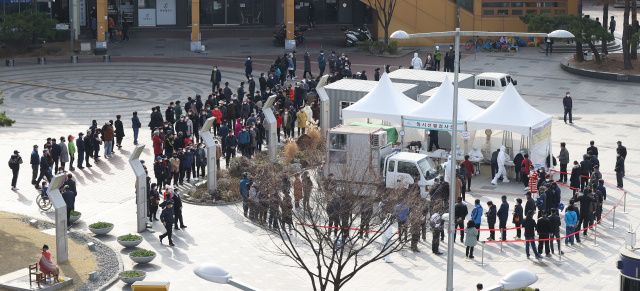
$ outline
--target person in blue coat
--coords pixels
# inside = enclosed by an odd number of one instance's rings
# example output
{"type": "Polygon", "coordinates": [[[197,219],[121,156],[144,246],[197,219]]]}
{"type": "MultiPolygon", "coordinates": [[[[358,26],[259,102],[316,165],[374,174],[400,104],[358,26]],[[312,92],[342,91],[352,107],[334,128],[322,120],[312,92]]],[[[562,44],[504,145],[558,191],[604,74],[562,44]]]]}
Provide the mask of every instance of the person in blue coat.
{"type": "Polygon", "coordinates": [[[192,164],[194,163],[194,156],[193,152],[189,150],[185,150],[183,154],[184,158],[181,161],[181,165],[180,165],[183,169],[183,171],[186,171],[187,182],[190,182],[192,164]]]}
{"type": "Polygon", "coordinates": [[[248,152],[249,146],[251,142],[251,138],[250,134],[247,130],[247,128],[243,128],[238,134],[238,142],[241,153],[244,156],[249,156],[248,152]]]}
{"type": "Polygon", "coordinates": [[[249,74],[250,76],[253,70],[251,58],[251,56],[248,56],[248,58],[246,62],[245,63],[245,74],[248,81],[249,79],[249,74]]]}
{"type": "Polygon", "coordinates": [[[35,145],[33,147],[33,151],[31,152],[30,163],[32,167],[32,180],[31,182],[33,186],[34,184],[37,189],[38,187],[37,182],[36,180],[38,175],[38,171],[40,162],[40,157],[38,153],[38,147],[39,146],[35,145]]]}
{"type": "Polygon", "coordinates": [[[506,195],[504,195],[500,198],[502,199],[502,203],[497,213],[497,214],[499,221],[499,228],[502,229],[501,234],[501,240],[506,240],[506,230],[507,219],[508,221],[509,206],[506,195]]]}
{"type": "MultiPolygon", "coordinates": [[[[489,208],[488,212],[484,214],[487,218],[488,228],[491,229],[495,229],[495,225],[497,217],[497,213],[496,208],[492,201],[488,201],[487,204],[489,208]]],[[[491,230],[490,235],[487,239],[489,241],[494,241],[495,239],[495,231],[491,230]]]]}
{"type": "Polygon", "coordinates": [[[85,153],[86,148],[85,147],[83,139],[84,133],[80,132],[77,139],[76,140],[76,148],[78,152],[78,158],[77,167],[80,169],[84,169],[83,164],[85,153]]]}
{"type": "Polygon", "coordinates": [[[132,123],[132,127],[134,134],[134,145],[138,145],[138,140],[137,142],[139,130],[141,127],[141,123],[137,115],[137,111],[135,111],[133,112],[132,123]]]}
{"type": "Polygon", "coordinates": [[[248,184],[250,180],[248,179],[248,175],[247,173],[243,173],[243,181],[242,179],[239,185],[239,187],[240,193],[242,197],[243,201],[243,207],[244,217],[247,217],[249,208],[248,193],[248,184]]]}
{"type": "MultiPolygon", "coordinates": [[[[474,208],[472,211],[471,215],[471,219],[474,221],[476,229],[479,229],[481,224],[483,208],[482,207],[479,199],[476,199],[474,208]]],[[[479,240],[479,231],[476,239],[479,240]]]]}
{"type": "Polygon", "coordinates": [[[325,69],[326,65],[326,58],[325,58],[323,50],[322,51],[321,49],[320,54],[317,59],[318,63],[318,66],[320,70],[320,72],[319,76],[323,76],[324,74],[325,69]]]}

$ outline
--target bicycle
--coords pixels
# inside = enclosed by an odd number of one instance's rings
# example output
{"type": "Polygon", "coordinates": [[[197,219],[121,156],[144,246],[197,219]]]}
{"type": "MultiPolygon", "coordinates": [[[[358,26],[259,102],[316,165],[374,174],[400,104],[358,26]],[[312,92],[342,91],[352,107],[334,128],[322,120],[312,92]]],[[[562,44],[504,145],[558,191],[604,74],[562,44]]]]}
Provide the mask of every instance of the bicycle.
{"type": "Polygon", "coordinates": [[[471,49],[471,48],[475,46],[476,50],[477,48],[481,48],[483,44],[484,44],[482,39],[477,36],[474,37],[466,42],[465,48],[467,51],[471,49]],[[474,40],[475,38],[475,42],[474,40]]]}
{"type": "Polygon", "coordinates": [[[52,204],[50,198],[43,192],[45,191],[40,190],[40,192],[37,197],[36,202],[40,210],[47,211],[52,207],[52,204]]]}
{"type": "Polygon", "coordinates": [[[111,33],[110,38],[110,42],[116,43],[120,43],[122,40],[122,35],[121,31],[117,30],[113,30],[113,33],[111,33]]]}

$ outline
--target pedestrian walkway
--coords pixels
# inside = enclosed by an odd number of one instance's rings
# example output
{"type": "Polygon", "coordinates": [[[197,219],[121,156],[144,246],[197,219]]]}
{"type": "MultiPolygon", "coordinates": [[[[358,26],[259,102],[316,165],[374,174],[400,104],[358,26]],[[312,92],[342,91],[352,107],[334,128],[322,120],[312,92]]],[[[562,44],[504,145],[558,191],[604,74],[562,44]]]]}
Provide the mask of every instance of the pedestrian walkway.
{"type": "MultiPolygon", "coordinates": [[[[18,121],[13,127],[0,129],[3,140],[0,156],[8,157],[13,150],[19,150],[26,162],[22,166],[17,191],[9,191],[10,170],[6,167],[0,169],[6,189],[1,197],[0,211],[12,212],[52,221],[52,212],[41,213],[35,204],[36,192],[30,184],[30,168],[26,161],[33,144],[42,145],[47,137],[56,137],[85,131],[93,118],[100,124],[121,114],[125,127],[124,147],[114,157],[90,168],[73,172],[78,182],[77,210],[82,212],[82,221],[71,230],[88,233],[87,225],[99,220],[115,223],[113,234],[100,239],[120,252],[126,269],[134,266],[127,256],[129,250],[123,250],[115,240],[115,236],[135,232],[134,177],[127,160],[133,148],[130,121],[131,111],[138,110],[143,127],[140,134],[141,143],[148,144],[141,159],[151,161],[151,141],[147,127],[151,107],[200,94],[208,94],[211,64],[218,64],[225,80],[236,86],[244,79],[243,60],[230,58],[205,60],[172,58],[114,58],[111,63],[102,63],[100,59],[73,64],[51,61],[42,67],[16,61],[16,68],[0,67],[0,79],[83,90],[82,92],[7,82],[0,82],[5,100],[0,109],[18,121]],[[85,90],[129,97],[125,99],[86,93],[85,90]]],[[[625,185],[628,191],[627,214],[616,213],[616,229],[609,229],[613,222],[607,217],[598,228],[598,247],[591,246],[591,238],[566,249],[561,264],[555,256],[538,263],[525,259],[523,242],[503,244],[502,252],[497,244],[484,245],[484,266],[476,265],[481,257],[481,246],[476,247],[476,261],[464,261],[464,247],[459,242],[455,246],[454,286],[456,290],[472,290],[478,281],[489,287],[513,269],[526,268],[540,276],[536,287],[545,290],[555,289],[576,290],[616,290],[619,283],[618,273],[613,264],[623,243],[621,239],[629,224],[637,221],[640,211],[637,194],[640,190],[640,172],[631,166],[640,162],[634,152],[640,151],[637,131],[640,118],[636,113],[640,102],[630,97],[635,95],[638,85],[580,78],[560,70],[557,61],[565,56],[542,57],[538,52],[524,50],[518,53],[478,54],[476,62],[471,54],[462,61],[463,72],[479,73],[488,71],[510,73],[518,82],[517,88],[528,103],[542,111],[557,117],[562,114],[561,99],[568,90],[574,99],[574,117],[582,117],[569,126],[554,119],[552,134],[555,155],[559,152],[558,142],[565,141],[572,160],[585,152],[591,139],[599,146],[601,167],[605,179],[612,181],[616,140],[622,140],[629,152],[625,185]]],[[[157,236],[162,229],[161,223],[154,223],[155,233],[141,233],[145,240],[140,246],[157,252],[159,256],[152,264],[134,268],[147,271],[147,281],[169,280],[175,290],[237,290],[229,286],[206,282],[192,273],[198,263],[214,262],[224,266],[237,279],[264,290],[310,290],[308,275],[298,268],[290,267],[293,263],[268,251],[272,244],[264,231],[243,218],[240,204],[217,207],[184,204],[184,220],[189,229],[176,231],[174,249],[159,244],[157,236]]],[[[446,257],[405,252],[392,255],[395,263],[376,262],[367,267],[345,286],[345,290],[392,290],[445,289],[446,257]]],[[[512,207],[516,198],[523,198],[523,184],[512,182],[491,186],[488,167],[481,176],[474,178],[472,192],[467,194],[467,202],[475,199],[499,201],[500,196],[506,195],[512,207]]],[[[387,59],[353,55],[353,64],[372,71],[376,62],[387,59]]],[[[273,56],[254,56],[254,71],[263,72],[273,56]]],[[[617,201],[622,195],[612,190],[607,201],[617,201]]],[[[131,290],[120,282],[108,290],[131,290]]],[[[420,249],[430,249],[430,242],[420,242],[420,249]]],[[[495,132],[492,139],[498,144],[502,134],[495,132]]],[[[566,205],[568,191],[563,190],[563,201],[566,205]]],[[[392,60],[398,63],[409,62],[403,58],[392,60]]],[[[452,251],[441,245],[440,252],[452,251]]],[[[605,213],[613,205],[606,202],[605,213]]],[[[509,231],[506,236],[511,237],[516,233],[509,231]]]]}

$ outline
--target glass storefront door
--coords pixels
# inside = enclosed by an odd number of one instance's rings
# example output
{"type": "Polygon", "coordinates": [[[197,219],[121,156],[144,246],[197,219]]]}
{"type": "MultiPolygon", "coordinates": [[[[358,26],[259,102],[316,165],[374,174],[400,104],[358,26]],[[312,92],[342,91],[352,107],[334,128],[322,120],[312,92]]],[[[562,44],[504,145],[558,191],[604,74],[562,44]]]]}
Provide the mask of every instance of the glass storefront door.
{"type": "Polygon", "coordinates": [[[241,25],[262,23],[263,15],[263,0],[200,0],[200,22],[202,26],[213,25],[241,25]]]}

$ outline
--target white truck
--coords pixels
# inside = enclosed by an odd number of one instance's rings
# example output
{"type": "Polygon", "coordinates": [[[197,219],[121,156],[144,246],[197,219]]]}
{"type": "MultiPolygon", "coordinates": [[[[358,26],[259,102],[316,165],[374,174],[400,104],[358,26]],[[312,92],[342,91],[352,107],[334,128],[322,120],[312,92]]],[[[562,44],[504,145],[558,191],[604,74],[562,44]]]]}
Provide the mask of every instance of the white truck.
{"type": "Polygon", "coordinates": [[[322,171],[325,177],[332,173],[336,181],[345,181],[372,185],[379,182],[383,177],[387,188],[395,188],[401,186],[406,187],[418,179],[422,197],[427,198],[429,187],[433,185],[435,178],[439,176],[440,168],[435,165],[430,157],[423,154],[404,152],[393,152],[391,143],[387,141],[387,133],[383,128],[355,126],[339,126],[329,130],[326,137],[327,155],[322,171]]]}
{"type": "Polygon", "coordinates": [[[499,73],[481,73],[475,77],[475,84],[474,89],[490,90],[497,91],[504,91],[508,84],[509,83],[513,83],[514,86],[517,85],[517,81],[512,79],[512,78],[509,74],[499,73]]]}

